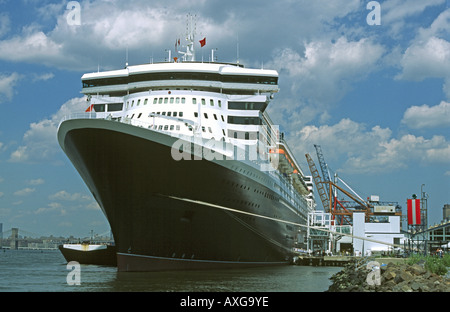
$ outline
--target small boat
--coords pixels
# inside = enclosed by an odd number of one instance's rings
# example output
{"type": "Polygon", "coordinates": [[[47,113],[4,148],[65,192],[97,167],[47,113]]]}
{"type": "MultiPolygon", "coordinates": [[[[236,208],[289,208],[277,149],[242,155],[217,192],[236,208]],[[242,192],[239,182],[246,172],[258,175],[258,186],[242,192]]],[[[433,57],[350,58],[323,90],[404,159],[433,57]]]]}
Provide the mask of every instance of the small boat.
{"type": "Polygon", "coordinates": [[[92,244],[88,242],[84,242],[79,244],[67,244],[59,245],[59,249],[63,255],[67,262],[76,261],[81,264],[91,264],[100,265],[115,266],[117,265],[116,256],[116,246],[111,244],[92,244]]]}

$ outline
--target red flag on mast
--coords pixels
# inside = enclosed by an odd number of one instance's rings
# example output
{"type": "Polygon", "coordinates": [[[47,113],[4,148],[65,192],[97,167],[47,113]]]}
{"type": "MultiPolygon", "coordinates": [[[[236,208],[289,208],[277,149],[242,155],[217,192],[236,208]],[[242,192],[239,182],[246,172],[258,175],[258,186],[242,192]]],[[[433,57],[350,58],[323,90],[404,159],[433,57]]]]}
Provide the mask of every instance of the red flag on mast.
{"type": "Polygon", "coordinates": [[[203,39],[199,41],[201,46],[202,47],[206,45],[206,37],[203,38],[203,39]]]}

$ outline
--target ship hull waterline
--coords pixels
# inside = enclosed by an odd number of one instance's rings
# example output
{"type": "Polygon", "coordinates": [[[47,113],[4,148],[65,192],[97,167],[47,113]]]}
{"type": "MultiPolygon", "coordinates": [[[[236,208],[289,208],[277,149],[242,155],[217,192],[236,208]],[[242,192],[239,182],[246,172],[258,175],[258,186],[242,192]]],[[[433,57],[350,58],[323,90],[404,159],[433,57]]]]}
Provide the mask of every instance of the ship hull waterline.
{"type": "MultiPolygon", "coordinates": [[[[171,147],[176,139],[165,134],[113,121],[91,119],[65,120],[60,126],[58,137],[61,146],[95,198],[110,224],[117,250],[117,266],[119,271],[150,271],[233,268],[255,266],[282,265],[290,262],[298,227],[255,216],[260,215],[301,223],[301,219],[292,209],[287,209],[271,189],[232,168],[233,160],[226,160],[227,165],[223,166],[209,160],[176,160],[171,157],[171,147]],[[219,208],[230,207],[245,214],[219,208]]],[[[243,166],[236,161],[236,166],[243,166]]],[[[254,170],[249,167],[246,172],[254,170]]]]}

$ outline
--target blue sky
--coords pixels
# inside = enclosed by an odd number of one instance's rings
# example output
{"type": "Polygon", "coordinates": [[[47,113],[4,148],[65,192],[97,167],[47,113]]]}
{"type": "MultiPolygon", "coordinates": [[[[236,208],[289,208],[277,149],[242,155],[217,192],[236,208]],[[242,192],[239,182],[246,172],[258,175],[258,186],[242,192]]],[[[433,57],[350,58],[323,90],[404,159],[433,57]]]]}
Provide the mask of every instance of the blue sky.
{"type": "Polygon", "coordinates": [[[309,152],[316,160],[314,144],[321,144],[328,166],[364,197],[378,194],[383,201],[398,201],[406,212],[406,199],[423,188],[428,195],[429,224],[438,223],[442,218],[442,208],[450,199],[450,0],[393,0],[379,1],[379,13],[364,0],[279,0],[257,0],[222,1],[218,0],[132,1],[102,0],[79,1],[80,26],[69,21],[68,1],[0,0],[0,160],[0,219],[5,230],[15,227],[41,235],[87,236],[90,232],[103,233],[109,230],[107,221],[77,173],[57,144],[56,131],[60,119],[69,112],[86,110],[82,95],[80,78],[84,72],[123,68],[128,50],[129,64],[163,61],[166,56],[165,49],[173,49],[175,40],[184,34],[186,13],[197,15],[197,39],[207,37],[207,45],[196,54],[207,59],[211,49],[216,48],[219,61],[236,61],[239,41],[239,60],[248,67],[277,69],[280,75],[280,91],[268,108],[273,121],[281,126],[305,173],[309,174],[304,155],[309,152]],[[371,12],[380,17],[380,25],[369,25],[366,18],[371,12]]]}

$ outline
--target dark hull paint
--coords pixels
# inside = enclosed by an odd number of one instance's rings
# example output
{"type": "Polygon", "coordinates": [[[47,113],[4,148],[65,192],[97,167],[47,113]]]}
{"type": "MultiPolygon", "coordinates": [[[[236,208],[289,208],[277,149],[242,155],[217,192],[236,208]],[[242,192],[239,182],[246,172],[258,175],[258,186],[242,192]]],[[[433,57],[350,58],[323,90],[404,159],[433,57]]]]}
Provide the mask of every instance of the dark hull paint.
{"type": "MultiPolygon", "coordinates": [[[[76,125],[77,119],[64,122],[71,123],[66,130],[63,140],[64,150],[96,199],[109,221],[118,253],[118,271],[144,271],[190,269],[202,269],[280,264],[290,262],[298,228],[279,222],[228,211],[205,204],[181,200],[185,198],[293,222],[302,222],[299,216],[279,202],[278,196],[270,189],[246,175],[214,162],[205,160],[186,160],[176,161],[171,157],[170,144],[175,139],[163,134],[111,121],[97,120],[84,121],[83,126],[76,125]]],[[[249,172],[254,169],[245,167],[237,161],[232,161],[249,172]]]]}
{"type": "Polygon", "coordinates": [[[106,249],[87,251],[75,250],[70,248],[66,248],[60,244],[59,249],[67,262],[75,261],[81,264],[90,264],[112,266],[117,266],[116,247],[109,244],[106,249]]]}

